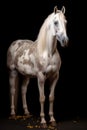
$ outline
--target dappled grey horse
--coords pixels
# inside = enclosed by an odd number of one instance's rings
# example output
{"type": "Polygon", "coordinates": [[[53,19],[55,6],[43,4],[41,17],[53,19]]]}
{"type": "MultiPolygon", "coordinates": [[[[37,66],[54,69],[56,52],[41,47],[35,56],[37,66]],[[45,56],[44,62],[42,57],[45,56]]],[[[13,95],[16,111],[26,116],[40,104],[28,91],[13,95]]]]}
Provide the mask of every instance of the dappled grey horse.
{"type": "Polygon", "coordinates": [[[11,103],[11,116],[15,116],[16,115],[15,108],[15,102],[17,85],[17,79],[18,73],[22,74],[24,77],[23,83],[21,88],[22,90],[22,97],[24,113],[25,115],[29,115],[30,114],[28,108],[26,98],[27,87],[29,83],[31,77],[36,77],[38,81],[38,85],[40,98],[39,97],[41,109],[40,114],[41,119],[41,123],[43,127],[46,127],[46,123],[44,111],[44,105],[45,99],[44,88],[45,80],[48,79],[49,79],[50,83],[49,106],[49,110],[50,122],[54,126],[56,122],[54,117],[53,110],[54,92],[56,84],[59,78],[59,72],[61,65],[61,59],[59,53],[57,49],[57,40],[59,41],[62,47],[66,46],[68,42],[68,39],[66,31],[66,25],[67,21],[64,15],[65,11],[65,7],[63,6],[61,10],[58,10],[57,7],[54,7],[54,11],[45,19],[41,27],[37,38],[35,41],[27,40],[19,40],[13,41],[9,48],[8,47],[7,56],[7,65],[10,71],[9,80],[10,85],[11,103]]]}

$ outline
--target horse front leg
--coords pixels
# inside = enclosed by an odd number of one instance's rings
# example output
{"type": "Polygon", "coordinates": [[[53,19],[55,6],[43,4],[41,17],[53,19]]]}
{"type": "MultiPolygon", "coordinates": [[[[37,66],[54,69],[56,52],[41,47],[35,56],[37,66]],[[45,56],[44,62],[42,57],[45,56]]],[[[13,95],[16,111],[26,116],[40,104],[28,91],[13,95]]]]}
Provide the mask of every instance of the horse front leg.
{"type": "Polygon", "coordinates": [[[45,78],[43,74],[44,73],[39,72],[38,77],[38,85],[39,89],[40,99],[39,98],[40,102],[41,109],[40,113],[41,121],[41,126],[42,128],[46,128],[47,127],[45,118],[44,109],[45,96],[44,92],[44,88],[45,78]]]}
{"type": "Polygon", "coordinates": [[[29,113],[26,99],[27,88],[30,80],[29,77],[24,77],[24,79],[22,85],[22,90],[21,88],[22,92],[21,90],[22,94],[22,101],[23,105],[24,113],[26,116],[29,116],[29,113]]]}
{"type": "Polygon", "coordinates": [[[50,122],[52,126],[56,126],[56,122],[53,114],[53,109],[54,97],[54,93],[56,85],[56,84],[58,80],[59,75],[57,74],[52,76],[51,75],[50,82],[50,88],[49,101],[49,110],[50,122]]]}

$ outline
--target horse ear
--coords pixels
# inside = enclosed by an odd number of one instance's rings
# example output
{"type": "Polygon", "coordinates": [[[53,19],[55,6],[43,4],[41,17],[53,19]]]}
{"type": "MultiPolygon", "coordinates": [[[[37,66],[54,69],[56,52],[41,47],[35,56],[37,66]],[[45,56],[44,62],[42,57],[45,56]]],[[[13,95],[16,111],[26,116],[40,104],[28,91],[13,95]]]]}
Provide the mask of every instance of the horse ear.
{"type": "Polygon", "coordinates": [[[56,15],[58,8],[57,10],[57,6],[55,6],[54,8],[54,12],[56,15]]]}
{"type": "Polygon", "coordinates": [[[61,10],[64,15],[65,13],[65,7],[63,6],[61,10]]]}

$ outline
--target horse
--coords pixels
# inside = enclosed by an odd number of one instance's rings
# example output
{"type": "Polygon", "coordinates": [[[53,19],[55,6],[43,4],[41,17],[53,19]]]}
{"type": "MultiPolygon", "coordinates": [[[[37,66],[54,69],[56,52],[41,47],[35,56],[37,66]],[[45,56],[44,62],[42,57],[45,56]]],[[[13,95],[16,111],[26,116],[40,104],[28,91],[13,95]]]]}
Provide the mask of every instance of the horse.
{"type": "Polygon", "coordinates": [[[22,98],[24,114],[26,115],[30,115],[30,113],[28,109],[27,101],[26,100],[26,96],[27,88],[29,84],[30,78],[36,77],[38,82],[39,97],[40,105],[40,117],[41,121],[40,122],[42,126],[42,127],[46,128],[47,124],[46,117],[45,119],[44,107],[45,99],[44,88],[46,79],[48,79],[50,83],[49,88],[50,88],[49,99],[49,122],[53,125],[51,126],[55,126],[56,122],[56,120],[54,117],[53,107],[54,99],[54,94],[56,85],[59,78],[59,73],[61,65],[61,58],[57,48],[57,43],[60,43],[61,46],[64,47],[68,45],[68,39],[69,39],[67,35],[66,26],[67,21],[64,14],[65,14],[65,7],[63,6],[60,11],[55,5],[53,12],[47,16],[47,17],[44,21],[40,29],[36,40],[34,41],[26,39],[18,39],[12,42],[7,51],[7,66],[9,69],[9,80],[11,100],[11,116],[15,116],[16,115],[15,108],[16,89],[18,88],[17,83],[18,77],[18,73],[19,73],[24,76],[23,82],[21,88],[22,94],[22,98]]]}

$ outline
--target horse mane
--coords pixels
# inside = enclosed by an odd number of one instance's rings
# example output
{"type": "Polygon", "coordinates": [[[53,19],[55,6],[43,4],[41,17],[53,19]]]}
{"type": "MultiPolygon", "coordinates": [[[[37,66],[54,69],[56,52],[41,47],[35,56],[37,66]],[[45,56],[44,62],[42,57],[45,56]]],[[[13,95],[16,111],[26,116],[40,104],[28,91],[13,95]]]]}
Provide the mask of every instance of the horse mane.
{"type": "Polygon", "coordinates": [[[47,25],[53,15],[53,13],[52,13],[49,15],[48,16],[44,21],[39,31],[38,37],[37,38],[39,51],[42,52],[44,51],[46,44],[45,46],[46,42],[45,43],[46,38],[47,26],[47,25]],[[42,46],[41,47],[41,45],[42,45],[42,46]]]}

